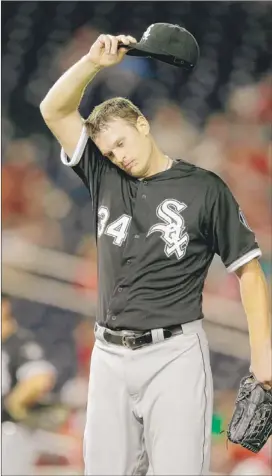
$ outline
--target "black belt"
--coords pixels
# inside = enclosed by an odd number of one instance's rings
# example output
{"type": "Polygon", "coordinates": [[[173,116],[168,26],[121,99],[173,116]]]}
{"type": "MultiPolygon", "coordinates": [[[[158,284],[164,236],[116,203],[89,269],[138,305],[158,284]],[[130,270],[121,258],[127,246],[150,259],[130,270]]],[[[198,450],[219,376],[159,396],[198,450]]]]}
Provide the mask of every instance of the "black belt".
{"type": "MultiPolygon", "coordinates": [[[[119,334],[115,331],[112,332],[110,329],[105,328],[103,332],[103,338],[109,343],[129,348],[133,350],[153,343],[152,333],[151,331],[147,331],[140,334],[138,332],[134,333],[129,331],[127,334],[121,333],[119,334]]],[[[163,334],[165,340],[175,335],[182,334],[183,332],[181,325],[171,326],[163,329],[163,334]]]]}

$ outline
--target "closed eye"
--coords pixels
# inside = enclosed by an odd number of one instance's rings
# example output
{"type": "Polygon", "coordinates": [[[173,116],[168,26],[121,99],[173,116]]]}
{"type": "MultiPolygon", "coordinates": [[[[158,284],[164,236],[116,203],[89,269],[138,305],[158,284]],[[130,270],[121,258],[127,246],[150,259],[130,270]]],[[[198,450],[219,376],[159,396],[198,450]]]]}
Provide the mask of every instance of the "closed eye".
{"type": "MultiPolygon", "coordinates": [[[[124,141],[125,140],[121,139],[120,140],[115,142],[114,147],[119,147],[119,148],[124,146],[124,141]]],[[[114,155],[112,152],[104,152],[103,155],[111,160],[113,159],[114,155]]]]}

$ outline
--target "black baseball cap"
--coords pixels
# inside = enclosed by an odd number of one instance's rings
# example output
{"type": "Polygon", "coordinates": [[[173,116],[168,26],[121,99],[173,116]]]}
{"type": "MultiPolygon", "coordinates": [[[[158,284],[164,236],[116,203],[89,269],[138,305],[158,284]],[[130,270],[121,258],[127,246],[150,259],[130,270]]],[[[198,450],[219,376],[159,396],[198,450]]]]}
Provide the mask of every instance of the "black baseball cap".
{"type": "Polygon", "coordinates": [[[194,36],[186,29],[177,25],[166,23],[155,23],[150,25],[144,33],[139,43],[127,46],[128,45],[120,45],[129,48],[127,55],[134,56],[142,56],[154,58],[159,60],[185,69],[190,71],[196,66],[199,56],[199,46],[194,36]]]}

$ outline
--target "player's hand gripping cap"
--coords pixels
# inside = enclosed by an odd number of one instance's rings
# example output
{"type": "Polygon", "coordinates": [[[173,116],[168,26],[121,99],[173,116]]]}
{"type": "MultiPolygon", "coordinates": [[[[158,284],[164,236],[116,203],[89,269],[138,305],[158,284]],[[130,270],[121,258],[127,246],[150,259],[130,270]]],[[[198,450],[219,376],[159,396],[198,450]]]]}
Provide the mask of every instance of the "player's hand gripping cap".
{"type": "Polygon", "coordinates": [[[242,379],[236,401],[235,411],[230,422],[227,435],[229,440],[234,443],[239,444],[244,447],[255,453],[259,452],[272,434],[272,389],[266,389],[257,381],[253,374],[242,379]]]}
{"type": "MultiPolygon", "coordinates": [[[[189,71],[193,69],[196,65],[199,57],[199,46],[194,36],[186,29],[177,25],[166,23],[155,23],[150,25],[144,33],[139,43],[129,45],[127,55],[151,57],[175,66],[181,67],[189,71]]],[[[123,47],[127,45],[119,45],[123,47]]]]}

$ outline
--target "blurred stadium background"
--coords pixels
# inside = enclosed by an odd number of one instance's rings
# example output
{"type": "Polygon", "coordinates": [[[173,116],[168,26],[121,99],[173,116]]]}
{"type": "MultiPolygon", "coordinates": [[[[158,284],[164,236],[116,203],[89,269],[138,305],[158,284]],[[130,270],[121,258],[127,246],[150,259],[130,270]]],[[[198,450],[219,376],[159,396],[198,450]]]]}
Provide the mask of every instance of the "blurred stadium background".
{"type": "MultiPolygon", "coordinates": [[[[217,173],[228,183],[256,234],[263,252],[261,263],[271,288],[271,145],[272,89],[271,51],[272,7],[270,2],[98,2],[94,1],[32,2],[3,2],[2,6],[2,291],[9,296],[13,313],[20,326],[31,330],[46,349],[48,359],[56,367],[58,377],[49,397],[53,407],[56,403],[66,409],[65,418],[56,419],[46,428],[37,428],[32,432],[35,443],[35,474],[82,474],[81,441],[84,426],[89,360],[92,351],[96,293],[96,255],[91,216],[92,212],[88,194],[76,174],[62,165],[59,157],[60,149],[43,122],[39,110],[39,104],[55,80],[87,51],[100,32],[130,34],[139,39],[146,28],[152,23],[163,21],[183,25],[196,36],[202,55],[198,67],[187,77],[180,69],[147,59],[126,58],[119,66],[100,73],[92,84],[93,106],[112,96],[122,95],[131,98],[149,118],[155,136],[163,149],[172,157],[180,157],[217,173]]],[[[227,274],[221,262],[215,258],[207,279],[204,296],[205,324],[210,344],[215,388],[212,471],[217,474],[271,474],[271,446],[255,457],[230,445],[226,449],[226,434],[222,433],[230,417],[240,378],[248,371],[249,352],[246,321],[240,302],[238,282],[235,276],[227,274]]]]}

